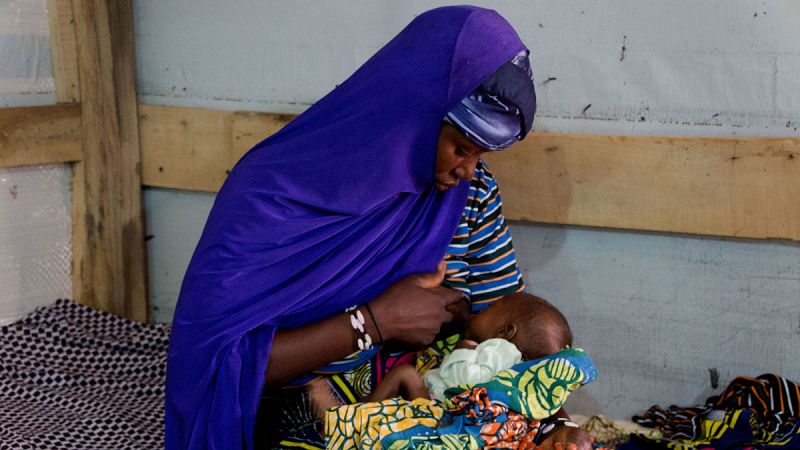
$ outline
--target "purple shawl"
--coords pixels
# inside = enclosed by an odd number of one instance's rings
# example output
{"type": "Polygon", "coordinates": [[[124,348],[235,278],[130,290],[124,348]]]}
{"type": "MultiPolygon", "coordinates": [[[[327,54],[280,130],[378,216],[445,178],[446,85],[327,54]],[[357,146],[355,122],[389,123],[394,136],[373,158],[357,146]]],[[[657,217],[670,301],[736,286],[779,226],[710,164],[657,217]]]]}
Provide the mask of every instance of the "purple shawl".
{"type": "Polygon", "coordinates": [[[347,307],[372,300],[393,283],[410,274],[433,271],[443,257],[465,207],[468,182],[442,193],[432,187],[437,139],[444,114],[497,69],[525,47],[509,24],[494,11],[472,7],[445,7],[423,13],[360,68],[351,77],[276,134],[255,146],[240,160],[220,190],[183,282],[174,319],[168,359],[166,394],[166,449],[252,449],[256,414],[275,329],[296,327],[343,311],[347,307]]]}

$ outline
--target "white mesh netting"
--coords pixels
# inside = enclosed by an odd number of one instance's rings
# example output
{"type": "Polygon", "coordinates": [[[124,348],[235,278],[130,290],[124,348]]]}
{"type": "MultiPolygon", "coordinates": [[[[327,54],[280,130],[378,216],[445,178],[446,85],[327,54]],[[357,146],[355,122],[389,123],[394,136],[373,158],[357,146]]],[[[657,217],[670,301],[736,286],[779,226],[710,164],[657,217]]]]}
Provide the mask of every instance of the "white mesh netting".
{"type": "Polygon", "coordinates": [[[30,98],[25,104],[40,103],[36,98],[54,91],[54,86],[46,4],[45,0],[0,0],[0,106],[18,106],[19,99],[30,98]]]}
{"type": "Polygon", "coordinates": [[[70,183],[71,171],[69,165],[50,165],[0,169],[0,325],[8,323],[33,310],[38,306],[51,303],[58,298],[71,297],[71,204],[70,183]]]}

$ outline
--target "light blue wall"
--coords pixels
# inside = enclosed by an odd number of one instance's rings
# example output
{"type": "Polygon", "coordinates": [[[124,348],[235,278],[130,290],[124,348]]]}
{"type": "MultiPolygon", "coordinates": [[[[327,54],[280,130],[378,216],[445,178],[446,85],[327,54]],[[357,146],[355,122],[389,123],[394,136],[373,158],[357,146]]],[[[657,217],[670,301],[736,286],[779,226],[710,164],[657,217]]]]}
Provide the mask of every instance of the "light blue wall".
{"type": "MultiPolygon", "coordinates": [[[[756,375],[770,370],[800,380],[800,247],[797,243],[723,239],[514,223],[511,231],[530,290],[552,300],[568,316],[579,345],[589,350],[600,370],[600,379],[569,400],[572,412],[602,413],[625,418],[655,403],[685,403],[701,400],[711,392],[709,369],[717,369],[722,387],[735,375],[756,375]]],[[[536,79],[555,76],[558,80],[536,86],[540,102],[535,129],[550,131],[645,134],[796,136],[800,118],[800,6],[790,1],[754,2],[745,0],[697,2],[686,0],[628,1],[571,0],[481,2],[496,8],[513,23],[532,50],[536,79]],[[580,113],[590,103],[586,116],[580,113]]],[[[252,0],[236,2],[142,0],[135,3],[139,95],[141,102],[185,106],[298,113],[340,82],[416,14],[434,2],[345,1],[265,2],[252,0]]],[[[181,279],[214,198],[209,194],[152,189],[145,190],[151,295],[154,321],[168,321],[172,314],[181,279]]]]}
{"type": "Polygon", "coordinates": [[[800,378],[800,244],[722,239],[551,226],[514,224],[512,231],[530,291],[552,300],[565,314],[572,326],[576,344],[585,348],[595,360],[601,373],[598,381],[570,398],[573,408],[583,413],[605,413],[617,417],[629,416],[655,402],[663,404],[687,404],[704,400],[711,392],[710,370],[716,370],[723,387],[734,376],[776,372],[795,379],[800,378]]]}

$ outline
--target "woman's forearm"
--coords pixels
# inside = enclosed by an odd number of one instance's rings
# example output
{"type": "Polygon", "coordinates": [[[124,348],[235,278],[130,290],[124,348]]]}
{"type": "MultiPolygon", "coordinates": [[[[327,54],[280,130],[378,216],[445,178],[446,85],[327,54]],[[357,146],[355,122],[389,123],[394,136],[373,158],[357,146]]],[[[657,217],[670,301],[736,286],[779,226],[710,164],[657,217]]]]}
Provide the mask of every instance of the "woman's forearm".
{"type": "MultiPolygon", "coordinates": [[[[410,275],[396,283],[371,302],[369,311],[364,307],[358,307],[365,319],[366,331],[375,343],[397,339],[418,348],[431,343],[443,325],[452,321],[465,304],[462,300],[463,293],[440,286],[444,276],[446,267],[443,262],[435,273],[410,275]]],[[[275,334],[267,367],[265,383],[267,388],[276,388],[357,351],[356,333],[351,326],[350,313],[341,313],[323,320],[292,329],[278,330],[275,334]]]]}
{"type": "Polygon", "coordinates": [[[266,373],[265,384],[267,388],[276,388],[328,364],[341,359],[357,350],[354,334],[350,321],[349,313],[341,313],[326,319],[297,328],[276,331],[273,341],[266,373]]]}

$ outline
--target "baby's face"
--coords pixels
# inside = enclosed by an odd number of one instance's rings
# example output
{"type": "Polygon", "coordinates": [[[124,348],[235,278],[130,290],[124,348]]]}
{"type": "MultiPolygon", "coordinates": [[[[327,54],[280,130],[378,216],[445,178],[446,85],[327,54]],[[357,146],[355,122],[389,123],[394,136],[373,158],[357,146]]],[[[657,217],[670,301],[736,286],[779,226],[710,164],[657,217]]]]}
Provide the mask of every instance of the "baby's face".
{"type": "Polygon", "coordinates": [[[512,307],[511,303],[513,299],[509,297],[504,297],[484,310],[471,316],[467,324],[464,336],[464,339],[475,341],[479,343],[492,338],[507,338],[503,334],[508,324],[512,323],[512,307]]]}

